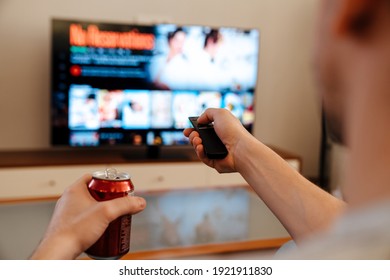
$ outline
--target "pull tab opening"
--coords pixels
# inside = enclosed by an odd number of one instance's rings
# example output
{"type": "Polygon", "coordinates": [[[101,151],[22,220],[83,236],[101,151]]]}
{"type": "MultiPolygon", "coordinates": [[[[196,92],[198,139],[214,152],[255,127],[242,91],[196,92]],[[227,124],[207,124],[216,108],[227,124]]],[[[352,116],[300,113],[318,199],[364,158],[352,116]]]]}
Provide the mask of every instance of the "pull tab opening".
{"type": "Polygon", "coordinates": [[[118,173],[116,169],[114,168],[106,168],[105,171],[105,175],[106,179],[111,179],[111,180],[120,178],[118,177],[118,173]]]}

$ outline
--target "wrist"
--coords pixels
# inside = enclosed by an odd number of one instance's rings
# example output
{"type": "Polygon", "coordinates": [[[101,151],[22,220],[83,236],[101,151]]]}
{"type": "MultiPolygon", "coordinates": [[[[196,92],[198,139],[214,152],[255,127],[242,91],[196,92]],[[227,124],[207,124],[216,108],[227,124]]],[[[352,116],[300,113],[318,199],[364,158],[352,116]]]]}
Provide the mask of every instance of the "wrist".
{"type": "Polygon", "coordinates": [[[241,136],[239,141],[238,141],[234,150],[234,160],[235,170],[241,174],[246,168],[246,166],[249,162],[251,156],[253,155],[257,145],[260,143],[253,135],[248,132],[249,133],[246,133],[241,136]]]}
{"type": "Polygon", "coordinates": [[[77,249],[77,245],[73,241],[70,235],[64,234],[60,234],[44,238],[33,253],[30,259],[39,260],[67,260],[74,259],[80,255],[82,251],[77,249]]]}

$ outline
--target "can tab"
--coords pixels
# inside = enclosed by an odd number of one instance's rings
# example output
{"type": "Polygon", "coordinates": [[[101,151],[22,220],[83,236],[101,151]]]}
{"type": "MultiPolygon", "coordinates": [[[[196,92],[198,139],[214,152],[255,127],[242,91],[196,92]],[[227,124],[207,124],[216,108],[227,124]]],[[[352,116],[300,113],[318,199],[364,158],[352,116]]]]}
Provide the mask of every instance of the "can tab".
{"type": "Polygon", "coordinates": [[[114,168],[106,168],[105,171],[105,175],[106,179],[112,179],[110,180],[117,179],[119,178],[117,170],[114,168]]]}

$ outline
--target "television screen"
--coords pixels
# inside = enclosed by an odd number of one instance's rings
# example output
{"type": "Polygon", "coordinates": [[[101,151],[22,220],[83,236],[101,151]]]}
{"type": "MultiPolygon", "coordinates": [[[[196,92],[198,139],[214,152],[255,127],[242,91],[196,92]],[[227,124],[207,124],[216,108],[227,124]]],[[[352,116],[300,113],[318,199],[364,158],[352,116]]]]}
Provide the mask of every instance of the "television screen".
{"type": "Polygon", "coordinates": [[[187,26],[179,26],[172,24],[140,25],[64,20],[53,19],[52,24],[52,62],[51,143],[55,146],[109,146],[125,144],[130,145],[175,145],[186,144],[187,140],[182,133],[183,129],[189,126],[188,117],[201,114],[207,107],[228,108],[250,132],[254,121],[254,98],[257,76],[259,45],[259,32],[255,29],[242,29],[229,27],[187,26]]]}

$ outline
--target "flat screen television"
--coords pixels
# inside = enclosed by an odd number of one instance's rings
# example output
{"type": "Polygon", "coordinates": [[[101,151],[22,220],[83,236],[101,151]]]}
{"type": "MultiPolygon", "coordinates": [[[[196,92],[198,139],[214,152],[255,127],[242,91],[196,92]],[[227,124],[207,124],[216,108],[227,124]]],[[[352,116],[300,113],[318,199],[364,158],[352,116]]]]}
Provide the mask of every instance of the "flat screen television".
{"type": "Polygon", "coordinates": [[[254,122],[254,105],[257,76],[260,35],[258,30],[227,27],[215,27],[191,25],[179,26],[172,24],[141,25],[73,20],[52,19],[51,99],[51,145],[58,147],[92,147],[175,146],[189,144],[182,133],[183,129],[189,126],[188,116],[200,115],[207,107],[228,108],[250,132],[254,122]]]}

